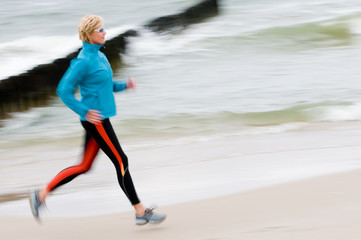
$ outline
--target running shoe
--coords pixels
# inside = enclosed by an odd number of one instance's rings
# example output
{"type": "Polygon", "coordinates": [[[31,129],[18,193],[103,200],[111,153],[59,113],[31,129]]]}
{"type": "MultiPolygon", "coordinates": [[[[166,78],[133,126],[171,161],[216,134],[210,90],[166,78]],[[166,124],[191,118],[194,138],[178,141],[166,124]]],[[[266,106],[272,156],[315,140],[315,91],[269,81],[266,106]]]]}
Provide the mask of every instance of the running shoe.
{"type": "Polygon", "coordinates": [[[155,224],[160,223],[164,221],[167,215],[154,213],[154,208],[147,208],[143,216],[138,216],[136,213],[136,225],[144,225],[148,223],[153,224],[155,224]]]}
{"type": "Polygon", "coordinates": [[[30,201],[30,205],[32,212],[33,215],[36,220],[39,221],[39,211],[40,207],[44,204],[40,201],[39,196],[39,191],[37,190],[35,190],[31,192],[29,200],[30,201]]]}

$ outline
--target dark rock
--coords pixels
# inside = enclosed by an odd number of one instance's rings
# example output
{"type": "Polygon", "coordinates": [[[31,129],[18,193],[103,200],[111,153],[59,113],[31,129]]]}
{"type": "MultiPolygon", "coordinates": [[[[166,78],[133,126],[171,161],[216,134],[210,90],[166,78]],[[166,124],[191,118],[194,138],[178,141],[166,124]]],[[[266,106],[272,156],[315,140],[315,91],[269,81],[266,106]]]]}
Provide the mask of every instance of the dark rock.
{"type": "Polygon", "coordinates": [[[206,18],[214,16],[218,14],[218,0],[206,0],[194,6],[189,8],[182,12],[178,14],[170,15],[156,18],[144,26],[154,32],[172,32],[182,30],[188,26],[188,25],[197,23],[201,21],[206,18]]]}

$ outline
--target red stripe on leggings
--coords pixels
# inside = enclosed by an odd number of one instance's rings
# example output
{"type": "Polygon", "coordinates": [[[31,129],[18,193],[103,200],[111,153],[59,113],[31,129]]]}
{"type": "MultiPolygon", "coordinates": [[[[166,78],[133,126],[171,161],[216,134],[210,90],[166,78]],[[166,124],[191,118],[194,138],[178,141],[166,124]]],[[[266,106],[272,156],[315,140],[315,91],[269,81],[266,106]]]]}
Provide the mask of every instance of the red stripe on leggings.
{"type": "Polygon", "coordinates": [[[78,165],[65,169],[56,175],[53,179],[47,186],[46,189],[48,193],[58,186],[59,182],[60,183],[67,178],[76,175],[86,172],[89,170],[98,152],[99,148],[98,144],[96,142],[93,138],[90,138],[84,151],[82,162],[78,165]]]}

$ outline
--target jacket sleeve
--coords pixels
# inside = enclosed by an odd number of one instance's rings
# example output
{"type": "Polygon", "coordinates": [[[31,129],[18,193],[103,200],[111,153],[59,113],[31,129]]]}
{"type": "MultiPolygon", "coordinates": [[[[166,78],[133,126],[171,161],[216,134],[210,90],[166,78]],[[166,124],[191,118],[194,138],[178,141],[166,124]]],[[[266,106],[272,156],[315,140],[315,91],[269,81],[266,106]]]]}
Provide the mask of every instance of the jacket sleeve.
{"type": "Polygon", "coordinates": [[[118,92],[122,91],[126,89],[126,82],[124,81],[119,82],[113,81],[113,92],[118,92]]]}
{"type": "Polygon", "coordinates": [[[79,82],[83,79],[85,74],[87,71],[87,66],[85,62],[78,59],[73,59],[70,66],[67,70],[63,76],[57,88],[57,94],[67,107],[71,109],[76,113],[84,118],[89,110],[89,108],[79,101],[75,96],[75,92],[79,82]]]}

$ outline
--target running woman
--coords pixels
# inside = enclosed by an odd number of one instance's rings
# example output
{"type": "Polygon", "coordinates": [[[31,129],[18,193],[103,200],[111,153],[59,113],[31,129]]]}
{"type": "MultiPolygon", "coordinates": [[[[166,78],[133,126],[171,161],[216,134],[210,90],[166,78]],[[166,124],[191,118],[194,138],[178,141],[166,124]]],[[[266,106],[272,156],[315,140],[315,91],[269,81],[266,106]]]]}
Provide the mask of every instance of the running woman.
{"type": "Polygon", "coordinates": [[[134,208],[136,217],[136,225],[143,225],[149,223],[161,223],[167,216],[155,213],[152,208],[147,208],[142,204],[137,195],[128,167],[128,160],[119,143],[116,135],[113,129],[109,118],[116,115],[116,108],[113,93],[125,90],[131,88],[135,88],[135,83],[134,79],[130,77],[127,82],[117,82],[113,81],[113,73],[110,65],[105,55],[99,51],[105,42],[105,38],[106,32],[103,27],[103,21],[102,17],[94,15],[89,15],[82,18],[78,27],[79,37],[83,43],[83,47],[76,58],[72,60],[70,66],[62,78],[57,88],[57,94],[65,104],[67,106],[80,116],[80,120],[82,125],[85,130],[85,143],[83,156],[80,164],[64,169],[59,173],[47,184],[45,188],[33,191],[30,195],[30,205],[35,219],[39,220],[39,209],[44,206],[46,197],[53,191],[89,170],[100,148],[106,154],[115,166],[119,185],[127,197],[134,208]],[[74,95],[76,88],[79,89],[81,97],[80,102],[74,95]]]}

